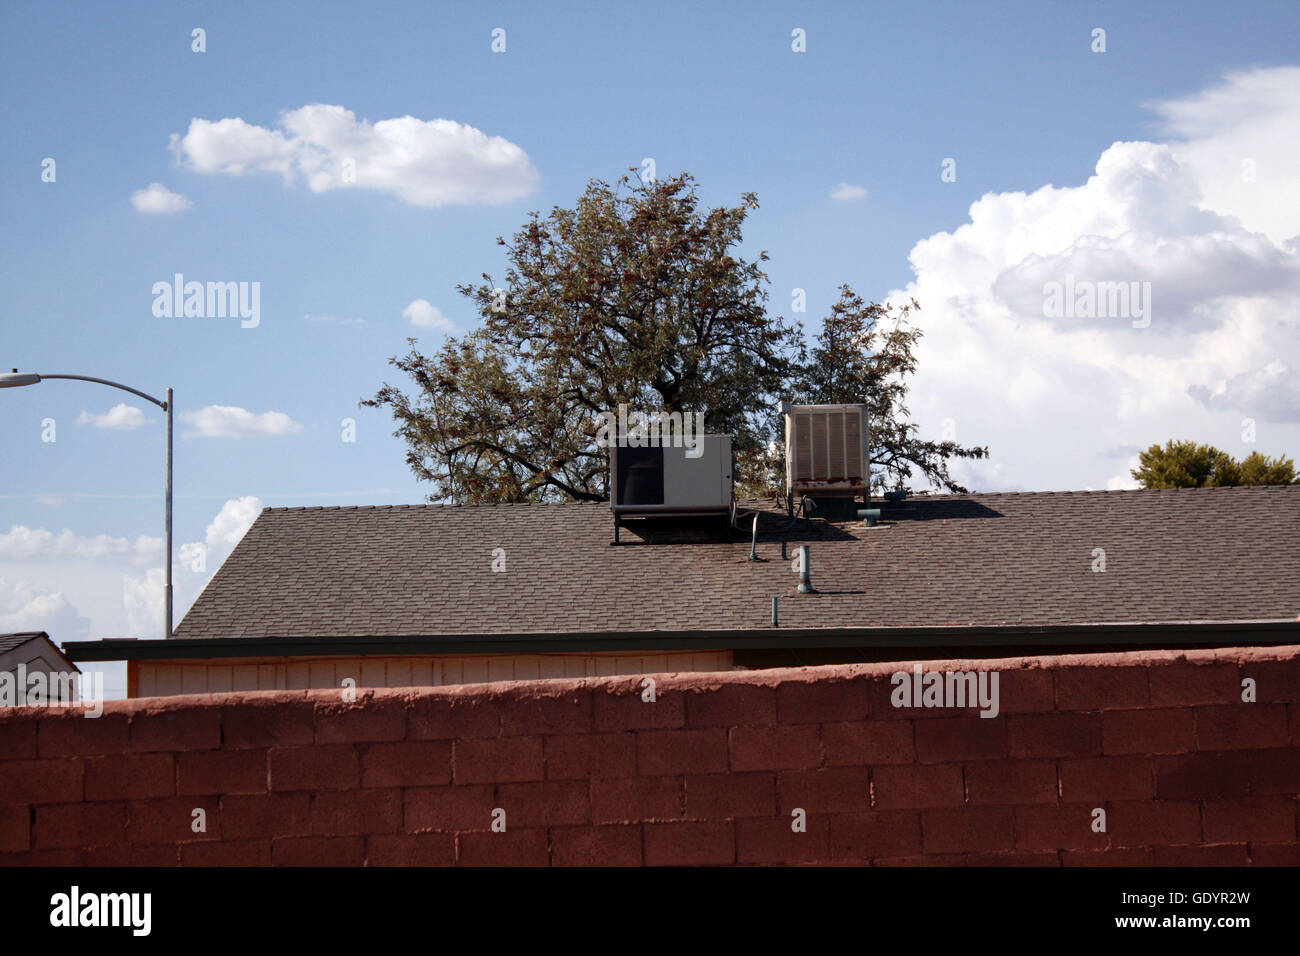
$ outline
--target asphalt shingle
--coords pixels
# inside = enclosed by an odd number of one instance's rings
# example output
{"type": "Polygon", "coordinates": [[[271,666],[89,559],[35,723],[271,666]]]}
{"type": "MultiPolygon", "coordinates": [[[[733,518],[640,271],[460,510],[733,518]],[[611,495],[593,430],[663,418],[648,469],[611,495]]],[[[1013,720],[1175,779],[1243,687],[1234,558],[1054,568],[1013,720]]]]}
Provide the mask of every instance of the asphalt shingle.
{"type": "Polygon", "coordinates": [[[661,527],[624,526],[624,546],[612,547],[612,518],[607,504],[294,508],[264,510],[175,631],[177,638],[427,636],[463,634],[727,629],[768,626],[771,596],[782,596],[781,625],[792,628],[882,626],[1219,622],[1296,619],[1300,602],[1300,485],[1245,488],[990,494],[918,497],[885,512],[886,527],[791,523],[769,504],[743,503],[760,511],[759,563],[749,563],[749,518],[731,541],[722,540],[717,519],[673,522],[661,527]],[[814,595],[797,595],[791,562],[799,545],[810,544],[814,595]],[[504,550],[505,571],[493,572],[494,548],[504,550]],[[1105,550],[1105,573],[1094,572],[1095,548],[1105,550]]]}

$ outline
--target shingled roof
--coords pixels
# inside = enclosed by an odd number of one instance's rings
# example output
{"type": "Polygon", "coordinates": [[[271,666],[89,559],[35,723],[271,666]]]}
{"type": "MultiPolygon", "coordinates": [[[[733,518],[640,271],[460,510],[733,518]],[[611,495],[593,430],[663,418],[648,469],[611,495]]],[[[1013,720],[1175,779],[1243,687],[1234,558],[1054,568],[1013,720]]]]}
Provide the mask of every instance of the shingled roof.
{"type": "Polygon", "coordinates": [[[535,632],[704,631],[770,627],[771,597],[781,596],[781,627],[812,628],[1204,622],[1295,621],[1300,599],[1300,485],[1209,489],[980,494],[913,498],[903,508],[885,510],[885,527],[791,521],[769,504],[746,503],[760,511],[758,563],[749,562],[748,521],[730,542],[705,522],[625,526],[622,546],[612,546],[612,517],[606,504],[272,508],[264,510],[176,629],[176,639],[480,635],[535,632]],[[798,595],[790,559],[799,545],[810,545],[814,595],[798,595]],[[494,548],[504,550],[505,572],[492,571],[494,548]],[[1094,572],[1095,548],[1105,550],[1105,573],[1094,572]]]}

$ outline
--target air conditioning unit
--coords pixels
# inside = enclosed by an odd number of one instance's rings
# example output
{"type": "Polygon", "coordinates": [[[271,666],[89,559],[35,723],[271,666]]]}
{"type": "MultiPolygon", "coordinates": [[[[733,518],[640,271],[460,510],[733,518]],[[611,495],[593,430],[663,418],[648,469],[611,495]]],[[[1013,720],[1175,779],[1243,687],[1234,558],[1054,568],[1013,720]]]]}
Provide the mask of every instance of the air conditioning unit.
{"type": "Polygon", "coordinates": [[[733,465],[731,435],[703,435],[697,439],[694,449],[682,446],[634,447],[621,443],[612,444],[610,448],[610,473],[611,507],[616,515],[662,515],[708,513],[730,513],[733,499],[733,465]]]}
{"type": "Polygon", "coordinates": [[[867,423],[867,406],[862,404],[842,405],[796,405],[783,407],[786,425],[786,488],[792,499],[803,495],[839,496],[869,493],[869,439],[867,423]]]}

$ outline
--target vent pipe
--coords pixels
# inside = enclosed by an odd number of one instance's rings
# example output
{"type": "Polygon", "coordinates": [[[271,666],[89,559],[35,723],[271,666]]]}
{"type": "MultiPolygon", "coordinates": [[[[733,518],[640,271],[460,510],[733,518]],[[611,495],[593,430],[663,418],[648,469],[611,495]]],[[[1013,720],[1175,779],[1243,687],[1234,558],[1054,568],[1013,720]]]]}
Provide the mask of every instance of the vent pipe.
{"type": "Polygon", "coordinates": [[[810,571],[810,546],[804,545],[800,547],[800,576],[798,588],[798,593],[815,593],[811,584],[810,571]]]}

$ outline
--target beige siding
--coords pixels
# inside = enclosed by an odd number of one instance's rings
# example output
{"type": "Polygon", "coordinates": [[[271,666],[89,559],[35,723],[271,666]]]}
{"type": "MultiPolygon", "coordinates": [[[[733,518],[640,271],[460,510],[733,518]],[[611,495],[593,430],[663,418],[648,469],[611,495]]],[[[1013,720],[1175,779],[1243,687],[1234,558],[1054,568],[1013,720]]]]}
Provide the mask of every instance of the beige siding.
{"type": "Polygon", "coordinates": [[[341,688],[344,678],[354,678],[358,687],[438,686],[461,683],[691,671],[723,671],[732,669],[731,651],[686,651],[682,652],[585,654],[425,656],[305,657],[243,660],[135,661],[129,664],[129,696],[140,697],[255,690],[341,688]]]}

